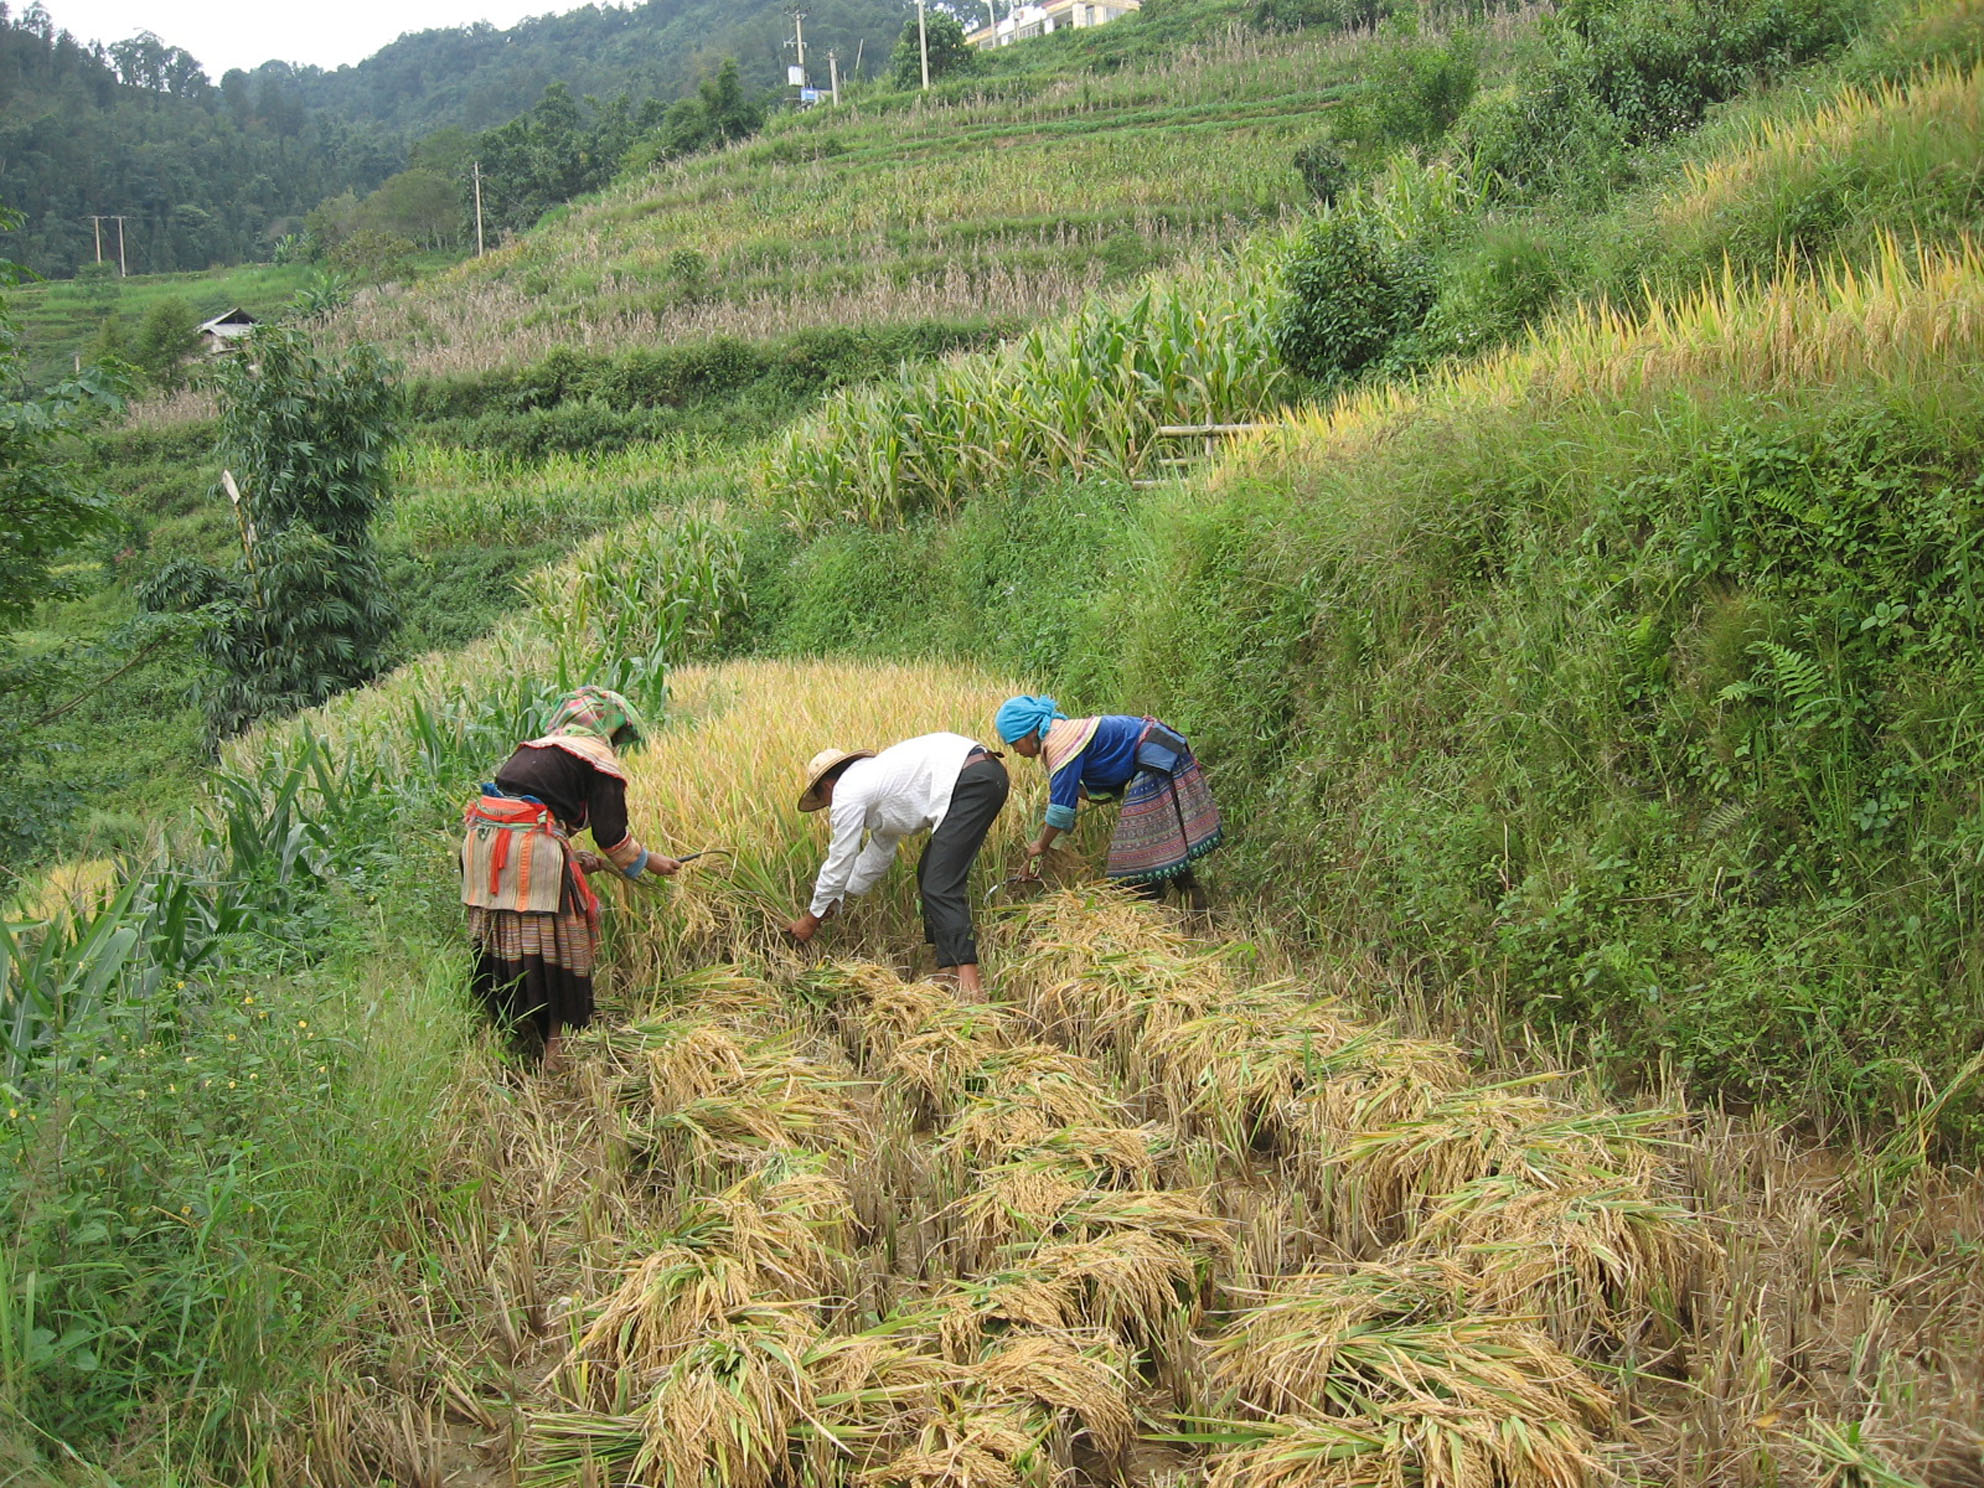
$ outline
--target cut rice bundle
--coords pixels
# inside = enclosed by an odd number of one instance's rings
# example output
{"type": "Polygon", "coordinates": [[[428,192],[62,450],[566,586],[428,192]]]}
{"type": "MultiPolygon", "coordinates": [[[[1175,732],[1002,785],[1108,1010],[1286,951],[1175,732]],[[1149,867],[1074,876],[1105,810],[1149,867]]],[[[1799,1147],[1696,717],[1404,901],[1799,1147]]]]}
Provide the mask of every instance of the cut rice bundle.
{"type": "MultiPolygon", "coordinates": [[[[1118,1345],[1105,1335],[1025,1333],[1009,1339],[990,1350],[973,1372],[974,1381],[990,1404],[1030,1403],[1055,1413],[1072,1446],[1085,1442],[1109,1471],[1119,1466],[1127,1456],[1134,1438],[1135,1420],[1129,1397],[1129,1362],[1118,1345]]],[[[1073,1455],[1066,1448],[1055,1455],[1073,1455]]]]}
{"type": "Polygon", "coordinates": [[[722,1089],[667,1105],[658,1103],[646,1113],[629,1113],[626,1122],[629,1137],[663,1171],[707,1174],[720,1168],[759,1161],[769,1152],[796,1150],[852,1155],[872,1151],[878,1139],[870,1084],[851,1078],[837,1078],[834,1066],[790,1054],[774,1062],[748,1066],[722,1089]]]}
{"type": "Polygon", "coordinates": [[[891,1056],[882,1089],[891,1100],[922,1111],[932,1119],[954,1112],[960,1113],[950,1137],[986,1159],[1037,1144],[1054,1131],[1067,1126],[1119,1124],[1124,1112],[1106,1092],[1105,1082],[1091,1063],[1056,1046],[1034,1043],[1016,1045],[974,1044],[965,1032],[944,1027],[909,1039],[891,1056]]]}
{"type": "Polygon", "coordinates": [[[785,1475],[792,1431],[814,1412],[814,1389],[804,1365],[805,1354],[821,1335],[817,1321],[793,1307],[762,1306],[732,1318],[682,1351],[663,1375],[641,1415],[643,1442],[630,1470],[635,1481],[663,1482],[683,1488],[764,1488],[785,1475]]]}
{"type": "Polygon", "coordinates": [[[1410,1238],[1440,1201],[1471,1183],[1497,1176],[1517,1178],[1538,1189],[1613,1184],[1649,1185],[1661,1165],[1661,1131],[1672,1119],[1661,1112],[1589,1112],[1503,1087],[1447,1095],[1418,1118],[1397,1123],[1345,1140],[1325,1164],[1333,1172],[1342,1225],[1357,1225],[1382,1242],[1410,1238]]]}
{"type": "Polygon", "coordinates": [[[1020,1043],[1009,1011],[983,1005],[957,1005],[945,1011],[918,1032],[901,1040],[877,1066],[882,1076],[882,1091],[890,1106],[925,1126],[959,1108],[971,1088],[983,1089],[983,1069],[1020,1043]]]}
{"type": "Polygon", "coordinates": [[[876,1140],[872,1085],[856,1078],[843,1063],[798,1052],[793,1037],[737,1029],[706,1019],[652,1020],[601,1039],[609,1067],[607,1085],[627,1137],[649,1162],[666,1172],[706,1174],[721,1166],[758,1161],[766,1151],[784,1148],[845,1152],[871,1150],[876,1140]]]}
{"type": "Polygon", "coordinates": [[[1530,1422],[1512,1416],[1498,1420],[1435,1402],[1419,1401],[1397,1405],[1379,1418],[1285,1416],[1240,1429],[1237,1434],[1252,1438],[1212,1459],[1205,1488],[1585,1488],[1608,1477],[1588,1432],[1563,1421],[1530,1422]]]}
{"type": "Polygon", "coordinates": [[[791,1167],[755,1174],[691,1209],[674,1240],[633,1264],[560,1366],[568,1394],[580,1401],[608,1402],[625,1394],[625,1377],[640,1380],[654,1375],[683,1344],[716,1328],[722,1319],[766,1300],[808,1302],[843,1288],[849,1265],[845,1252],[853,1219],[845,1186],[813,1170],[791,1167]]]}
{"type": "Polygon", "coordinates": [[[1275,1286],[1260,1304],[1236,1314],[1213,1344],[1209,1383],[1216,1396],[1245,1416],[1342,1415],[1383,1423],[1401,1407],[1433,1405],[1461,1420],[1515,1432],[1554,1423],[1584,1437],[1611,1420],[1611,1398],[1573,1360],[1539,1331],[1513,1318],[1469,1314],[1464,1275],[1451,1265],[1427,1264],[1411,1266],[1316,1266],[1275,1286]]]}
{"type": "Polygon", "coordinates": [[[939,1148],[940,1157],[968,1168],[992,1165],[1021,1154],[1039,1150],[1069,1128],[1100,1129],[1114,1125],[1124,1112],[1108,1094],[1098,1072],[1055,1069],[991,1075],[985,1093],[968,1096],[944,1131],[939,1148]]]}
{"type": "Polygon", "coordinates": [[[956,1222],[961,1264],[980,1269],[1001,1252],[1045,1240],[1091,1238],[1121,1230],[1139,1231],[1212,1256],[1224,1256],[1232,1247],[1231,1225],[1208,1210],[1199,1195],[1157,1190],[1123,1190],[1097,1186],[1088,1171],[1052,1160],[1026,1160],[989,1169],[947,1212],[956,1222]]]}
{"type": "Polygon", "coordinates": [[[694,1336],[677,1342],[639,1379],[620,1374],[612,1395],[602,1395],[600,1411],[528,1413],[525,1426],[535,1459],[529,1477],[546,1482],[567,1482],[603,1466],[632,1481],[665,1482],[689,1488],[765,1488],[784,1477],[794,1429],[814,1413],[814,1388],[803,1365],[822,1335],[818,1321],[802,1305],[763,1303],[732,1308],[694,1336]]]}
{"type": "Polygon", "coordinates": [[[1203,1314],[1208,1259],[1174,1241],[1133,1229],[1039,1246],[1012,1269],[990,1276],[966,1289],[976,1300],[979,1327],[998,1319],[1046,1330],[1095,1329],[1112,1333],[1132,1349],[1174,1347],[1203,1314]]]}
{"type": "Polygon", "coordinates": [[[1146,1054],[1173,1120],[1189,1129],[1215,1135],[1241,1151],[1258,1141],[1282,1136],[1281,1113],[1301,1096],[1341,1071],[1358,1069],[1382,1041],[1382,1035],[1345,1017],[1331,1004],[1275,1001],[1225,1010],[1186,1022],[1151,1037],[1146,1054]]]}
{"type": "Polygon", "coordinates": [[[809,1354],[806,1365],[813,1380],[815,1412],[803,1433],[809,1481],[822,1483],[866,1473],[913,1447],[924,1427],[948,1412],[971,1381],[971,1368],[944,1355],[937,1334],[937,1319],[927,1307],[898,1315],[863,1333],[824,1338],[809,1354]]]}
{"type": "Polygon", "coordinates": [[[1663,1325],[1674,1327],[1720,1254],[1700,1214],[1654,1196],[1639,1182],[1602,1180],[1542,1189],[1520,1176],[1496,1176],[1469,1184],[1437,1203],[1411,1244],[1416,1254],[1446,1256],[1470,1274],[1469,1289],[1477,1305],[1489,1311],[1536,1316],[1560,1346],[1583,1351],[1630,1342],[1663,1325]]]}
{"type": "Polygon", "coordinates": [[[861,1488],[1050,1488],[1061,1480],[1063,1469],[1047,1445],[1055,1424],[1048,1414],[1032,1406],[1014,1405],[1002,1407],[977,1407],[939,1416],[923,1426],[915,1443],[884,1464],[859,1474],[853,1481],[861,1488]]]}

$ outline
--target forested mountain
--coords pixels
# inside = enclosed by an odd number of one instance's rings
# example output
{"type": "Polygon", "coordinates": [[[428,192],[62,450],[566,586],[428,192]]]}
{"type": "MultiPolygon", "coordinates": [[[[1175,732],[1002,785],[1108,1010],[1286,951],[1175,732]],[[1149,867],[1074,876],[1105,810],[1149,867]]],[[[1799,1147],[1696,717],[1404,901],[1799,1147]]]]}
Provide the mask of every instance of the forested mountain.
{"type": "MultiPolygon", "coordinates": [[[[480,130],[504,123],[532,105],[550,83],[564,82],[575,97],[629,95],[632,102],[680,97],[725,57],[736,57],[744,84],[753,91],[783,84],[794,29],[787,5],[771,0],[652,0],[626,9],[591,4],[565,14],[530,18],[504,31],[487,24],[409,33],[360,63],[331,71],[266,64],[251,76],[257,88],[268,78],[296,88],[306,107],[355,123],[375,124],[409,138],[449,126],[480,130]]],[[[858,55],[864,76],[881,69],[911,7],[903,0],[821,0],[804,8],[809,68],[825,83],[827,49],[837,49],[843,76],[851,74],[858,55]]]]}
{"type": "MultiPolygon", "coordinates": [[[[326,196],[348,187],[368,191],[399,167],[404,145],[379,130],[306,107],[291,81],[267,70],[255,82],[231,73],[226,88],[211,84],[196,58],[148,33],[107,46],[83,43],[55,27],[38,3],[16,18],[0,3],[0,202],[26,214],[21,230],[0,236],[0,252],[46,275],[67,275],[97,253],[91,214],[122,214],[125,257],[130,273],[163,272],[265,256],[270,238],[326,196]]],[[[118,224],[103,221],[105,256],[116,254],[118,224]]]]}
{"type": "MultiPolygon", "coordinates": [[[[588,120],[588,134],[620,150],[666,103],[691,94],[734,56],[743,90],[753,96],[783,83],[793,21],[775,0],[658,0],[626,10],[597,6],[527,20],[505,31],[486,24],[406,35],[363,62],[331,71],[275,61],[211,81],[196,57],[150,33],[105,45],[58,30],[38,0],[16,16],[0,2],[0,203],[25,213],[25,226],[0,238],[0,252],[48,276],[66,276],[97,255],[91,215],[121,214],[130,273],[183,271],[260,257],[315,206],[348,191],[362,197],[417,157],[419,142],[440,132],[493,130],[534,110],[555,84],[562,90],[548,107],[588,120]]],[[[824,0],[806,14],[809,65],[824,84],[828,49],[838,50],[843,76],[881,69],[906,14],[905,0],[824,0]]],[[[582,172],[589,186],[610,178],[618,154],[582,172]]],[[[115,255],[116,223],[104,222],[106,255],[115,255]]],[[[443,155],[458,156],[467,148],[459,135],[443,155]]]]}

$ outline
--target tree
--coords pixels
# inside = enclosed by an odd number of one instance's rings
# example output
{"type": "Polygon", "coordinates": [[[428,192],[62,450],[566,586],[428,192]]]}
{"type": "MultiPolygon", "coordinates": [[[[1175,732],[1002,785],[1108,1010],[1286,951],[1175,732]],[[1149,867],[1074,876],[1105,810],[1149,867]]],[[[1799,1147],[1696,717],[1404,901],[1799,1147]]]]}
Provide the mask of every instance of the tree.
{"type": "Polygon", "coordinates": [[[898,88],[919,88],[922,80],[922,52],[927,45],[930,79],[933,83],[943,76],[963,75],[975,70],[978,59],[976,49],[967,41],[965,28],[955,15],[945,10],[927,7],[923,24],[923,39],[919,43],[918,22],[914,16],[907,20],[890,59],[891,78],[898,88]]]}
{"type": "Polygon", "coordinates": [[[191,304],[181,297],[171,296],[154,302],[141,320],[129,352],[130,359],[156,387],[170,392],[184,383],[183,363],[198,347],[198,320],[191,304]]]}
{"type": "Polygon", "coordinates": [[[210,737],[218,740],[262,717],[310,706],[376,676],[397,617],[381,580],[369,524],[388,488],[388,457],[396,436],[399,395],[388,363],[368,344],[324,355],[298,327],[276,324],[257,327],[243,353],[220,362],[215,378],[221,404],[221,455],[241,494],[237,515],[243,557],[229,570],[184,560],[166,566],[144,586],[141,597],[151,609],[202,610],[212,621],[203,645],[211,670],[200,691],[210,737]]]}

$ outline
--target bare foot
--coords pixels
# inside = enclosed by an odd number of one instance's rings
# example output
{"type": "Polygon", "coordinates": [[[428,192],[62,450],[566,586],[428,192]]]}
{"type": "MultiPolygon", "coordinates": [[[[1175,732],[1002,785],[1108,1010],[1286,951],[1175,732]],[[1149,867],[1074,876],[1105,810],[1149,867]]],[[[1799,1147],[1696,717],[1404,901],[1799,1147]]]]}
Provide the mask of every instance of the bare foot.
{"type": "Polygon", "coordinates": [[[965,964],[952,968],[940,968],[940,973],[954,980],[961,999],[976,1002],[983,1001],[986,995],[978,964],[965,964]]]}

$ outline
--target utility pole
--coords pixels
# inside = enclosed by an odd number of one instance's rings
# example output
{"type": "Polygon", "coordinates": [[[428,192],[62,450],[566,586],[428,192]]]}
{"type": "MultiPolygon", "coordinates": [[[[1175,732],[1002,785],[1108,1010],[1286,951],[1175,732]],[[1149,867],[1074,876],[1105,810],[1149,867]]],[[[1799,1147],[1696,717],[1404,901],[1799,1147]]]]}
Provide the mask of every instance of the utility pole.
{"type": "Polygon", "coordinates": [[[996,17],[993,0],[985,0],[988,16],[988,32],[992,46],[996,47],[997,43],[996,24],[996,17]]]}
{"type": "Polygon", "coordinates": [[[472,162],[474,203],[476,227],[477,256],[481,257],[484,253],[483,210],[479,160],[472,162]]]}
{"type": "Polygon", "coordinates": [[[95,262],[100,264],[103,260],[101,234],[101,216],[92,214],[88,220],[92,220],[95,243],[95,262]]]}
{"type": "Polygon", "coordinates": [[[830,81],[832,101],[836,106],[840,103],[839,94],[837,64],[837,49],[829,48],[830,81]]]}
{"type": "Polygon", "coordinates": [[[922,89],[927,91],[930,85],[929,65],[925,19],[925,0],[917,0],[918,37],[921,66],[921,77],[922,89]]]}
{"type": "Polygon", "coordinates": [[[114,218],[118,225],[118,254],[120,277],[128,277],[128,270],[126,262],[124,229],[125,217],[117,214],[114,218]]]}

